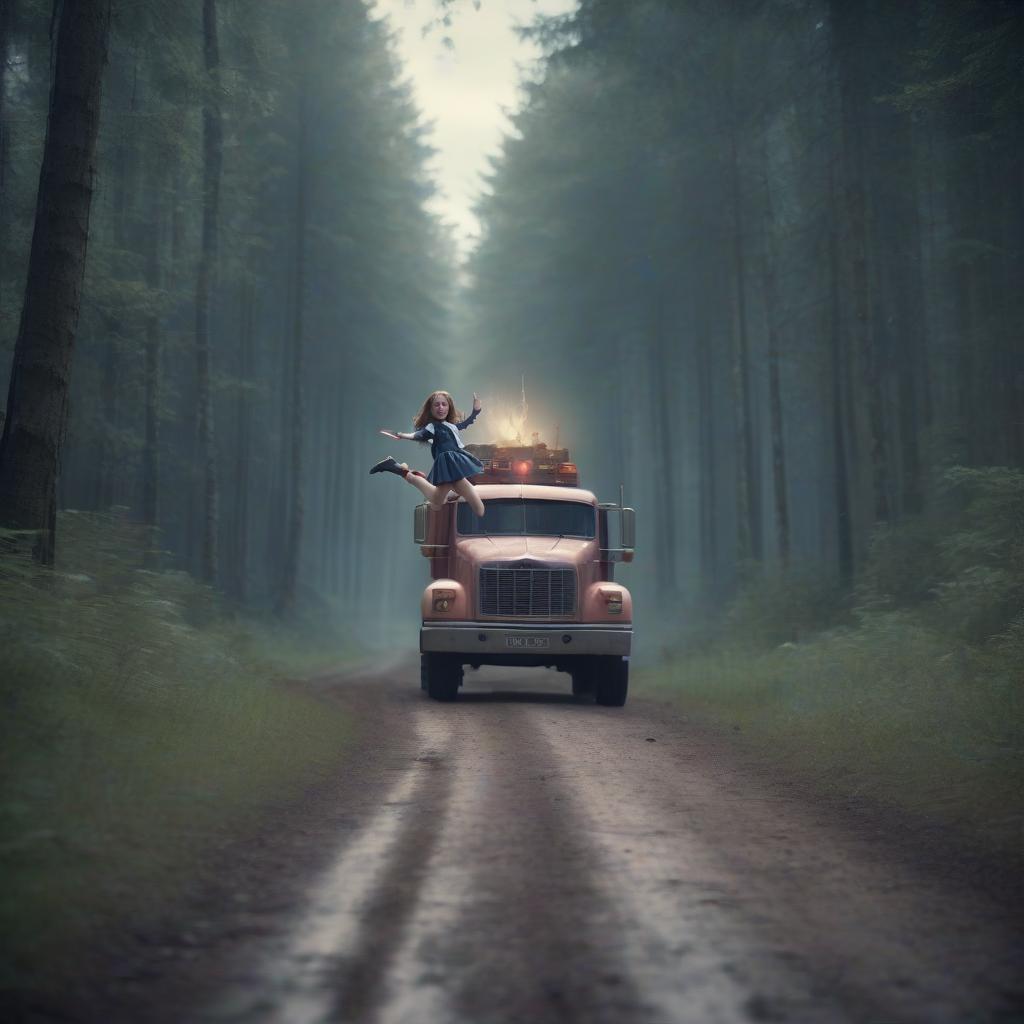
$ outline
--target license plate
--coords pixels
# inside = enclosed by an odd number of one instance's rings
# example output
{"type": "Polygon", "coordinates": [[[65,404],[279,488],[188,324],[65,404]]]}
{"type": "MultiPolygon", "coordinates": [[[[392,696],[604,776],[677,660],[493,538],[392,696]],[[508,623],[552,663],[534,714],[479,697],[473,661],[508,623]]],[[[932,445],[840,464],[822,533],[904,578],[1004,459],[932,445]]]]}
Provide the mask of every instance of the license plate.
{"type": "Polygon", "coordinates": [[[545,649],[550,647],[550,638],[545,636],[520,636],[510,635],[505,638],[506,647],[520,649],[545,649]]]}

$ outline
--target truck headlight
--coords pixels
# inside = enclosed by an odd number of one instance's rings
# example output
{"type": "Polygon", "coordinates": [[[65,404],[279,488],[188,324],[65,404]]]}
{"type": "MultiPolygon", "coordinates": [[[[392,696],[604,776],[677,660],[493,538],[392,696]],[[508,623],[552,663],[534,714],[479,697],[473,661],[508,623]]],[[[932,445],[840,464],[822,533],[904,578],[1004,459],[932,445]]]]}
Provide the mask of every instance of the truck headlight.
{"type": "Polygon", "coordinates": [[[448,589],[437,589],[432,592],[432,608],[434,612],[447,612],[452,608],[456,595],[454,590],[448,589]]]}
{"type": "Polygon", "coordinates": [[[623,595],[621,591],[617,590],[608,590],[602,589],[600,592],[601,596],[605,603],[607,613],[612,614],[621,614],[623,609],[623,595]]]}

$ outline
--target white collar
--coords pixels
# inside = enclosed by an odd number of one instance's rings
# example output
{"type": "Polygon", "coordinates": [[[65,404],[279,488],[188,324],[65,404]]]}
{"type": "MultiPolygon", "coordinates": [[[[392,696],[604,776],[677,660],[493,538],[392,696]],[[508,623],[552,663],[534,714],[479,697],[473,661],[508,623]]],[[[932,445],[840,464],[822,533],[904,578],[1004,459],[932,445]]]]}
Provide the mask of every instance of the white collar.
{"type": "MultiPolygon", "coordinates": [[[[459,447],[464,449],[465,445],[461,437],[461,433],[457,425],[448,421],[441,421],[442,425],[448,428],[452,432],[459,447]]],[[[435,424],[432,420],[425,428],[428,433],[435,434],[435,424]]]]}

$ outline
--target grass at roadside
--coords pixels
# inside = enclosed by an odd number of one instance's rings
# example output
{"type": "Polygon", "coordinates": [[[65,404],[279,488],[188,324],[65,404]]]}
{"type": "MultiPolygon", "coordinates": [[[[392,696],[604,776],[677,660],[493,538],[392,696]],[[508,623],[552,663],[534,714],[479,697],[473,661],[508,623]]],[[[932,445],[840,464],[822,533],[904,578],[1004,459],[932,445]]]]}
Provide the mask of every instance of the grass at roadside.
{"type": "Polygon", "coordinates": [[[888,622],[828,635],[768,652],[724,650],[684,657],[639,674],[638,682],[669,694],[690,712],[727,728],[738,727],[744,739],[766,749],[832,794],[863,798],[946,826],[998,856],[1020,856],[1024,783],[1024,731],[1021,680],[1013,665],[978,651],[952,651],[941,637],[906,623],[888,622]]]}
{"type": "Polygon", "coordinates": [[[810,573],[766,574],[749,582],[717,624],[668,655],[661,666],[637,673],[637,679],[673,696],[689,711],[730,728],[784,760],[834,794],[863,798],[939,824],[995,855],[1019,861],[1024,845],[1024,473],[999,467],[976,470],[953,469],[946,476],[948,512],[931,519],[913,519],[878,530],[851,594],[810,573]]]}
{"type": "Polygon", "coordinates": [[[143,572],[122,553],[106,559],[98,549],[117,530],[108,522],[84,519],[65,523],[72,565],[46,575],[7,558],[0,566],[0,864],[4,882],[0,898],[0,989],[50,988],[97,935],[159,920],[197,875],[206,856],[256,823],[260,812],[295,795],[340,759],[351,729],[336,708],[280,681],[323,667],[343,654],[340,644],[315,645],[284,628],[268,633],[260,624],[225,617],[212,594],[181,573],[143,572]]]}

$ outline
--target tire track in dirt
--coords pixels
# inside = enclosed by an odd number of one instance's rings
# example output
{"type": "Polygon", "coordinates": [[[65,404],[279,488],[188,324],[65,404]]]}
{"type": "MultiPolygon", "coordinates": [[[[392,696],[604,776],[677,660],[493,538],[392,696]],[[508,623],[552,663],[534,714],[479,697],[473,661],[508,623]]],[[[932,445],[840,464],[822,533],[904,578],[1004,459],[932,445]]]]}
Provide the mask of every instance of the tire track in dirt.
{"type": "Polygon", "coordinates": [[[828,816],[737,768],[714,747],[701,742],[674,712],[635,699],[618,718],[597,712],[541,722],[551,743],[559,745],[577,778],[594,780],[613,750],[616,770],[579,787],[576,794],[596,828],[594,837],[631,925],[633,954],[645,986],[677,1020],[881,1020],[943,1022],[985,1020],[1009,1010],[1021,964],[1021,936],[1008,914],[971,893],[952,889],[897,861],[878,836],[837,829],[828,816]],[[714,979],[729,979],[742,999],[731,1006],[714,979]]]}
{"type": "Polygon", "coordinates": [[[788,791],[771,761],[740,754],[721,737],[696,729],[672,708],[635,697],[623,710],[583,705],[549,691],[556,677],[510,672],[477,679],[454,705],[422,700],[409,671],[351,689],[350,698],[366,709],[372,732],[339,794],[354,810],[352,832],[329,869],[319,873],[299,916],[281,919],[272,939],[237,951],[249,966],[216,1015],[186,1018],[211,1024],[520,1024],[732,1024],[745,1021],[842,1022],[992,1022],[1012,1019],[1019,1002],[1020,927],[1006,910],[920,870],[912,858],[895,856],[887,835],[854,827],[823,800],[788,791]]]}
{"type": "MultiPolygon", "coordinates": [[[[451,706],[436,708],[455,728],[452,799],[401,953],[394,958],[388,983],[389,1001],[383,1004],[376,1024],[440,1024],[444,1022],[620,1022],[649,1012],[623,966],[615,938],[622,924],[613,915],[593,874],[586,842],[560,772],[562,759],[542,738],[533,719],[544,710],[525,703],[474,703],[471,697],[451,706]]],[[[572,706],[547,705],[547,713],[573,712],[572,706]]]]}
{"type": "Polygon", "coordinates": [[[387,790],[378,810],[344,845],[329,868],[319,876],[285,936],[258,954],[265,966],[248,978],[246,990],[229,992],[201,1019],[222,1024],[232,1021],[272,1024],[314,1024],[324,1020],[363,1020],[377,999],[381,972],[400,940],[405,922],[414,905],[423,876],[424,857],[436,835],[430,824],[446,804],[449,779],[445,766],[453,734],[442,718],[431,718],[422,705],[415,710],[415,756],[404,758],[398,780],[387,790]]]}

